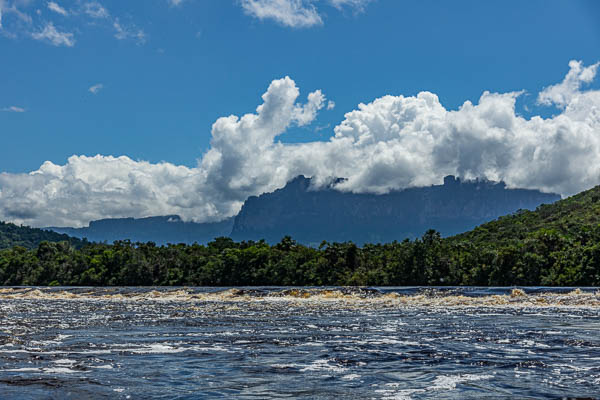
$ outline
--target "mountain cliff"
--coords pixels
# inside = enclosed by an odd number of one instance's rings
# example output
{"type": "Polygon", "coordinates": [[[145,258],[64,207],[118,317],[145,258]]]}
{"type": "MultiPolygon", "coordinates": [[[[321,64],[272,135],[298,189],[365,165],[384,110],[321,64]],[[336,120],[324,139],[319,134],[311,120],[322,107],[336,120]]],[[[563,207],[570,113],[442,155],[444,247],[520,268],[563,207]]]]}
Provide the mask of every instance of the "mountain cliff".
{"type": "Polygon", "coordinates": [[[331,187],[315,190],[311,186],[311,179],[300,175],[288,183],[285,187],[274,192],[248,198],[234,221],[231,237],[235,240],[255,240],[264,239],[271,243],[278,242],[284,235],[289,235],[302,244],[317,245],[323,240],[340,242],[352,241],[358,244],[384,242],[420,237],[427,229],[435,229],[445,236],[457,234],[471,229],[480,224],[521,209],[534,209],[541,204],[553,202],[560,199],[559,195],[542,193],[536,190],[508,189],[504,183],[478,180],[462,182],[453,176],[445,177],[443,185],[418,188],[411,188],[382,195],[345,193],[335,190],[331,187]]]}
{"type": "Polygon", "coordinates": [[[544,203],[552,203],[559,199],[558,195],[523,189],[509,189],[502,183],[480,180],[463,182],[452,176],[446,177],[443,185],[407,189],[382,195],[341,192],[329,187],[314,189],[310,179],[299,175],[284,187],[273,192],[247,198],[238,216],[215,223],[184,222],[176,215],[135,219],[131,218],[107,219],[92,221],[86,228],[47,228],[59,233],[99,242],[129,239],[133,242],[154,242],[159,245],[170,243],[207,243],[217,237],[228,236],[235,240],[265,240],[270,243],[277,243],[288,234],[300,243],[317,246],[324,240],[332,242],[351,241],[358,244],[398,241],[420,237],[427,229],[435,229],[445,237],[467,231],[481,224],[522,209],[531,210],[544,203]]]}
{"type": "Polygon", "coordinates": [[[171,215],[136,219],[130,218],[104,219],[90,222],[88,227],[80,228],[54,227],[46,228],[57,232],[80,238],[86,238],[90,241],[111,243],[116,240],[123,240],[128,239],[134,242],[154,242],[159,245],[170,243],[183,243],[190,244],[194,243],[205,244],[217,237],[230,235],[233,223],[233,218],[214,223],[205,223],[183,222],[179,216],[171,215]]]}

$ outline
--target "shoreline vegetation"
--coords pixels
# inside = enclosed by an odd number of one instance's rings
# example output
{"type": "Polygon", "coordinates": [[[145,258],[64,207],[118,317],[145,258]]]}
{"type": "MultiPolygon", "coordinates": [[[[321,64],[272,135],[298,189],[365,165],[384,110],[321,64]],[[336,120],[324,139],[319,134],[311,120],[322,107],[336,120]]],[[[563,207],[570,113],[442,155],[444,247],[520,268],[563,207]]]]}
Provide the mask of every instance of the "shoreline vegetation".
{"type": "Polygon", "coordinates": [[[44,238],[35,246],[25,247],[19,242],[18,229],[30,229],[2,223],[0,233],[12,228],[12,240],[3,234],[0,241],[6,249],[0,250],[0,285],[11,286],[337,286],[600,286],[600,186],[550,205],[542,205],[534,211],[520,211],[482,225],[471,231],[444,239],[437,231],[429,230],[419,239],[380,244],[366,244],[360,248],[352,242],[338,243],[323,242],[318,248],[303,246],[287,236],[274,246],[262,241],[235,242],[229,238],[221,237],[205,245],[171,244],[159,247],[153,243],[133,243],[129,241],[118,241],[112,244],[69,241],[52,242],[44,238]]]}

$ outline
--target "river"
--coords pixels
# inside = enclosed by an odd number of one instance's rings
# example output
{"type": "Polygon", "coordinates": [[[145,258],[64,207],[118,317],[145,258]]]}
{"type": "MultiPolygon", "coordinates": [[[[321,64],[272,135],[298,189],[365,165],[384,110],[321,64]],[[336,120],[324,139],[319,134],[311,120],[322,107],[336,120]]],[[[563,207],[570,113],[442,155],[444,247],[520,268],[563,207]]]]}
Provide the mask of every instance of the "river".
{"type": "Polygon", "coordinates": [[[0,288],[0,399],[57,399],[108,398],[112,399],[293,398],[330,399],[493,399],[600,398],[600,293],[596,289],[552,288],[106,288],[17,288],[0,288]]]}

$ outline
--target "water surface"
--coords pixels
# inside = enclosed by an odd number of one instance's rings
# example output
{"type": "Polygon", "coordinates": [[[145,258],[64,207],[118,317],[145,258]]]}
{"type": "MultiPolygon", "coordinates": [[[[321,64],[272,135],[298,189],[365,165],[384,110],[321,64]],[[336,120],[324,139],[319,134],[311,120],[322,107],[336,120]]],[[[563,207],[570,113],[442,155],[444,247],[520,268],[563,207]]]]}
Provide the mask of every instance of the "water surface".
{"type": "Polygon", "coordinates": [[[207,288],[0,288],[0,398],[30,399],[49,398],[170,398],[346,398],[405,399],[600,398],[600,294],[593,289],[572,289],[524,288],[514,291],[504,288],[457,288],[435,289],[408,288],[328,289],[258,288],[229,289],[207,288]]]}

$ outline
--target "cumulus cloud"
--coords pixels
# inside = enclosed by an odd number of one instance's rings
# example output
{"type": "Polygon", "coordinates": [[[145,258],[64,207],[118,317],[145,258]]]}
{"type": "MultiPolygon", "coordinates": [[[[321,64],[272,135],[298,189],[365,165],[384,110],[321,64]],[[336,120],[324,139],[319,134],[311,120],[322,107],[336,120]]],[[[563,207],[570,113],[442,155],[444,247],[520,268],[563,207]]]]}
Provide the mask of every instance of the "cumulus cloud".
{"type": "Polygon", "coordinates": [[[88,89],[89,92],[95,95],[104,88],[104,85],[100,83],[99,83],[92,86],[88,89]]]}
{"type": "Polygon", "coordinates": [[[68,13],[65,9],[55,2],[50,1],[47,4],[48,9],[61,15],[66,16],[68,15],[68,13]]]}
{"type": "Polygon", "coordinates": [[[286,145],[274,140],[291,126],[309,124],[316,115],[316,110],[321,108],[325,99],[319,90],[308,95],[308,103],[301,105],[295,104],[300,93],[293,80],[287,77],[272,82],[267,91],[262,97],[263,101],[254,114],[247,114],[241,117],[233,116],[220,118],[213,124],[212,131],[211,147],[202,159],[199,168],[205,178],[205,186],[215,197],[215,206],[219,214],[232,215],[248,196],[280,187],[302,168],[303,161],[298,159],[298,152],[303,152],[306,148],[286,145]]]}
{"type": "Polygon", "coordinates": [[[297,28],[304,28],[322,24],[323,20],[317,11],[315,7],[310,1],[300,0],[242,0],[241,4],[245,12],[249,15],[262,20],[267,19],[271,19],[282,25],[297,28]]]}
{"type": "Polygon", "coordinates": [[[323,108],[325,101],[325,97],[320,90],[316,90],[318,91],[313,92],[308,95],[308,102],[303,105],[296,105],[294,108],[294,114],[293,119],[297,124],[298,126],[302,126],[307,125],[313,122],[316,117],[319,110],[323,108]]]}
{"type": "Polygon", "coordinates": [[[559,107],[564,108],[572,102],[573,98],[577,96],[583,84],[592,82],[597,72],[600,62],[584,68],[582,61],[572,60],[569,63],[570,70],[562,82],[558,84],[550,86],[541,91],[538,96],[538,103],[549,106],[554,104],[559,107]]]}
{"type": "MultiPolygon", "coordinates": [[[[344,191],[382,193],[403,188],[441,183],[445,175],[453,174],[465,179],[482,178],[505,181],[510,187],[529,188],[569,195],[600,184],[600,90],[582,90],[579,85],[558,103],[559,114],[546,118],[535,116],[526,119],[515,112],[515,103],[521,92],[496,93],[484,92],[476,103],[467,101],[456,110],[446,109],[434,93],[422,92],[415,96],[384,96],[347,113],[328,140],[297,144],[282,143],[277,138],[291,127],[310,125],[328,102],[321,90],[310,93],[304,102],[299,102],[300,92],[293,80],[287,77],[271,83],[254,113],[219,118],[213,125],[210,147],[193,169],[166,163],[152,164],[123,157],[99,156],[72,156],[64,166],[46,162],[36,171],[26,174],[0,174],[0,218],[37,226],[60,225],[80,226],[97,218],[178,214],[187,220],[212,221],[236,214],[246,198],[281,187],[290,179],[300,174],[314,177],[317,186],[331,182],[332,177],[346,177],[335,189],[344,191]]],[[[597,70],[571,61],[568,76],[579,76],[579,81],[592,82],[597,70]]]]}
{"type": "Polygon", "coordinates": [[[63,32],[58,31],[50,21],[40,32],[35,32],[30,35],[35,39],[46,41],[50,43],[55,46],[59,46],[74,47],[75,41],[73,33],[63,32]]]}
{"type": "Polygon", "coordinates": [[[22,113],[26,111],[24,108],[16,106],[10,106],[8,107],[2,108],[2,111],[5,112],[9,112],[22,113]]]}
{"type": "Polygon", "coordinates": [[[48,225],[79,225],[86,221],[105,215],[114,216],[167,214],[175,210],[188,218],[194,217],[191,212],[200,212],[203,206],[184,200],[190,198],[189,186],[193,184],[197,173],[189,168],[167,164],[152,164],[145,162],[134,161],[126,157],[96,156],[97,157],[72,156],[65,165],[61,166],[46,161],[37,171],[27,174],[0,174],[0,194],[2,219],[27,222],[37,226],[48,225]]]}

